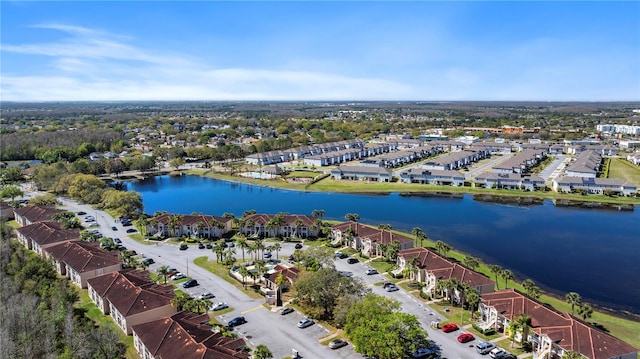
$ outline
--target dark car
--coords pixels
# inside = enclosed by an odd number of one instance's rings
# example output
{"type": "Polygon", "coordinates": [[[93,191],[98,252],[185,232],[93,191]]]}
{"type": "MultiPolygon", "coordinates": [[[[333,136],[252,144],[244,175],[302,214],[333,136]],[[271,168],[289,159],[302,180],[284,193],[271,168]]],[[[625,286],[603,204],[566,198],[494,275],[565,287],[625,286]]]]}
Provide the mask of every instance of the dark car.
{"type": "Polygon", "coordinates": [[[423,359],[432,358],[436,356],[435,352],[429,348],[420,348],[413,352],[411,356],[414,359],[423,359]]]}
{"type": "Polygon", "coordinates": [[[148,265],[153,264],[156,262],[151,258],[146,258],[142,260],[142,262],[147,264],[148,265]]]}
{"type": "Polygon", "coordinates": [[[517,359],[517,357],[513,354],[502,351],[504,352],[500,352],[502,353],[497,354],[495,358],[498,359],[517,359]]]}
{"type": "Polygon", "coordinates": [[[199,243],[198,246],[199,249],[204,249],[205,247],[206,246],[202,243],[199,243]]]}
{"type": "Polygon", "coordinates": [[[283,308],[280,312],[281,315],[285,315],[293,312],[294,310],[295,309],[288,307],[284,307],[286,308],[283,308]]]}
{"type": "Polygon", "coordinates": [[[119,229],[115,226],[113,226],[110,228],[114,231],[117,231],[119,229]]]}
{"type": "Polygon", "coordinates": [[[302,249],[303,245],[301,243],[297,243],[295,246],[295,249],[302,249]]]}
{"type": "Polygon", "coordinates": [[[78,215],[86,215],[86,212],[82,211],[77,212],[78,215]]]}
{"type": "Polygon", "coordinates": [[[199,284],[196,279],[192,279],[188,280],[182,284],[183,288],[188,288],[198,286],[199,284]]]}
{"type": "Polygon", "coordinates": [[[239,325],[246,323],[247,323],[246,319],[244,317],[240,316],[241,317],[236,317],[232,319],[229,321],[227,326],[228,328],[232,328],[239,325]]]}
{"type": "Polygon", "coordinates": [[[122,243],[122,241],[118,238],[113,238],[114,242],[118,244],[122,243]]]}
{"type": "Polygon", "coordinates": [[[125,231],[128,233],[133,233],[137,232],[137,230],[133,228],[130,228],[125,231]]]}
{"type": "Polygon", "coordinates": [[[449,323],[442,326],[442,331],[446,333],[452,332],[458,330],[458,328],[457,324],[453,323],[449,323]]]}
{"type": "Polygon", "coordinates": [[[329,348],[333,349],[337,349],[345,346],[349,344],[344,340],[340,339],[334,339],[336,340],[332,340],[328,345],[329,348]]]}
{"type": "Polygon", "coordinates": [[[180,244],[179,249],[182,250],[186,250],[188,249],[188,245],[183,243],[184,244],[180,244]]]}
{"type": "Polygon", "coordinates": [[[359,262],[359,260],[355,258],[351,258],[353,257],[347,259],[347,261],[348,264],[354,264],[359,262]]]}
{"type": "Polygon", "coordinates": [[[337,258],[342,259],[347,258],[348,256],[347,254],[340,252],[336,252],[335,255],[337,258]]]}
{"type": "Polygon", "coordinates": [[[212,249],[213,247],[211,243],[208,243],[205,245],[206,249],[212,249]]]}

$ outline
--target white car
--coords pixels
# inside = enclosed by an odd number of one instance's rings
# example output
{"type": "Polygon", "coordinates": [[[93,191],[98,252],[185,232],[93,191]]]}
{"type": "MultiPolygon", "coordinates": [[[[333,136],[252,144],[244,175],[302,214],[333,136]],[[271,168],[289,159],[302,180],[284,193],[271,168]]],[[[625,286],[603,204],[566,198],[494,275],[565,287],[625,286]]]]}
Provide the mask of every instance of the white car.
{"type": "Polygon", "coordinates": [[[198,299],[207,299],[214,298],[214,297],[213,293],[209,292],[206,292],[199,295],[198,299]]]}
{"type": "Polygon", "coordinates": [[[228,305],[224,302],[219,302],[210,308],[210,311],[217,311],[222,310],[228,308],[228,305]]]}
{"type": "Polygon", "coordinates": [[[171,280],[176,280],[183,279],[187,277],[185,274],[178,272],[180,273],[177,273],[172,276],[171,275],[171,280]]]}
{"type": "Polygon", "coordinates": [[[491,358],[495,358],[501,356],[501,355],[506,353],[503,349],[499,348],[495,348],[489,352],[489,355],[491,358]]]}

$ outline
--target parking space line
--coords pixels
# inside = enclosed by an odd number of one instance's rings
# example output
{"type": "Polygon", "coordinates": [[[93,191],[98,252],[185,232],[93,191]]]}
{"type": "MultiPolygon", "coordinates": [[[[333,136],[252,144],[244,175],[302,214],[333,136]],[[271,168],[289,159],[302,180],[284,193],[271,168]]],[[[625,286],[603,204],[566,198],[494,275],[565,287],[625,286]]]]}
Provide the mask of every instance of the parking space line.
{"type": "Polygon", "coordinates": [[[262,305],[258,305],[260,306],[257,306],[253,308],[246,310],[240,313],[242,314],[246,314],[251,312],[262,308],[267,309],[262,305]]]}

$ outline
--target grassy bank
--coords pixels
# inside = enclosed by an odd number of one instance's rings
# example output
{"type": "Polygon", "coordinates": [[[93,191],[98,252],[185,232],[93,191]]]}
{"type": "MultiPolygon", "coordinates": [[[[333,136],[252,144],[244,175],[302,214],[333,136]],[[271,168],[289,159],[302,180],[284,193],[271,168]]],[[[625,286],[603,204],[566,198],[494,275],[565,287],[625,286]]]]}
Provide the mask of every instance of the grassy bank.
{"type": "Polygon", "coordinates": [[[227,181],[247,183],[255,185],[284,189],[307,191],[343,193],[357,193],[380,194],[398,193],[433,194],[445,193],[460,194],[473,194],[491,195],[503,197],[529,197],[539,199],[557,199],[584,202],[594,202],[612,204],[627,204],[640,205],[640,197],[611,197],[603,195],[588,195],[559,193],[552,191],[537,191],[533,192],[517,190],[508,190],[470,187],[459,187],[416,184],[410,184],[399,182],[385,183],[358,181],[336,180],[329,177],[310,185],[295,183],[290,183],[282,179],[268,180],[253,179],[234,176],[222,173],[210,171],[205,172],[196,170],[188,173],[227,181]]]}

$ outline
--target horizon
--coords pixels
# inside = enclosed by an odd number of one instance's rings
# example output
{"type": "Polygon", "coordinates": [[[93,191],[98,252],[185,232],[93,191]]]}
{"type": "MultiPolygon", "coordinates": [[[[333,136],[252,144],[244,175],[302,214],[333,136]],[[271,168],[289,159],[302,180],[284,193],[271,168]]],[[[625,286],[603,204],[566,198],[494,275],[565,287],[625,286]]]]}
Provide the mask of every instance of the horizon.
{"type": "Polygon", "coordinates": [[[0,102],[12,102],[340,102],[640,102],[640,2],[626,2],[312,2],[55,2],[2,2],[0,102]]]}

